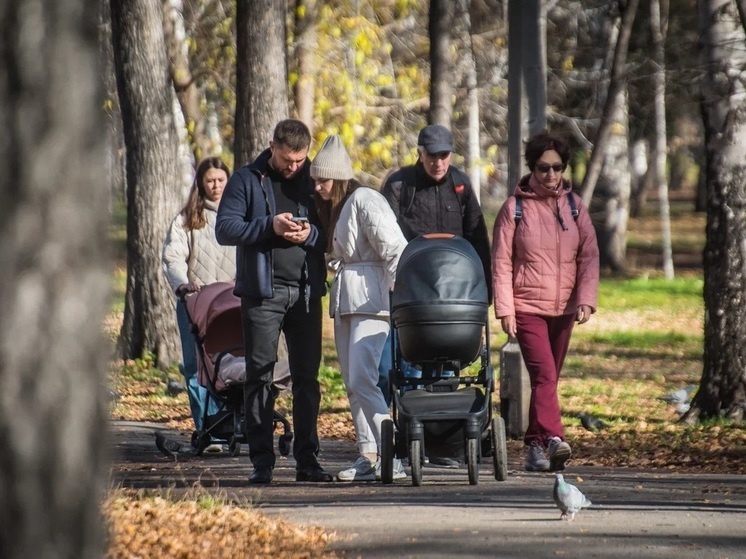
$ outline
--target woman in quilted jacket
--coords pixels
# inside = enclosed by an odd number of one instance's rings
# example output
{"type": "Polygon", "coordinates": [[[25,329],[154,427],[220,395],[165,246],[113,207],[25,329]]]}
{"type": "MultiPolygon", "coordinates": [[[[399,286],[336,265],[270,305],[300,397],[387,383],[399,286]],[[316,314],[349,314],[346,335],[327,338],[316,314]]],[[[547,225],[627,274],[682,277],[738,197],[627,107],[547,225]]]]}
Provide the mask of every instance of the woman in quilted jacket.
{"type": "MultiPolygon", "coordinates": [[[[162,252],[162,266],[166,278],[177,299],[176,312],[182,347],[182,371],[185,378],[191,412],[195,427],[192,443],[196,443],[196,435],[202,431],[207,390],[199,384],[197,377],[197,363],[195,343],[181,296],[191,292],[199,291],[201,286],[220,281],[232,281],[235,277],[235,248],[219,245],[215,237],[215,225],[218,205],[230,173],[228,166],[218,157],[209,157],[200,162],[185,206],[172,222],[164,242],[162,252]]],[[[222,446],[215,444],[206,447],[206,452],[219,452],[222,446]]],[[[217,411],[211,407],[211,413],[217,411]]]]}
{"type": "MultiPolygon", "coordinates": [[[[389,316],[389,292],[393,285],[398,262],[407,242],[386,199],[376,190],[361,185],[354,180],[351,160],[339,136],[333,135],[327,138],[312,163],[310,172],[315,182],[319,215],[327,234],[326,252],[335,276],[330,293],[330,314],[334,320],[335,343],[352,415],[360,455],[354,464],[338,473],[336,478],[341,481],[372,481],[380,477],[381,423],[390,417],[385,399],[378,385],[378,367],[390,329],[389,316]]],[[[394,460],[394,480],[406,476],[400,461],[394,460]]]]}
{"type": "Polygon", "coordinates": [[[573,193],[571,183],[563,177],[570,155],[568,143],[545,132],[531,138],[526,144],[525,159],[531,174],[522,177],[513,194],[504,203],[496,219],[493,234],[492,263],[495,312],[505,333],[517,339],[530,377],[531,391],[528,428],[524,436],[526,455],[524,466],[527,471],[562,471],[572,453],[570,445],[565,441],[557,389],[559,379],[574,325],[586,323],[596,310],[599,276],[599,254],[595,231],[588,213],[579,196],[573,193]]]}

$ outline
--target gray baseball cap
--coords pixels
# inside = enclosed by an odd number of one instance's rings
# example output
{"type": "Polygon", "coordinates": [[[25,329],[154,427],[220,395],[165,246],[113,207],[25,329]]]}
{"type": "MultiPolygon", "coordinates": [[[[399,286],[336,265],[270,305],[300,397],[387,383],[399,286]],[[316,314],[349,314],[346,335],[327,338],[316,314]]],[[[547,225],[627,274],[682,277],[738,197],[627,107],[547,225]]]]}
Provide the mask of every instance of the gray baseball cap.
{"type": "Polygon", "coordinates": [[[418,138],[418,145],[424,147],[430,155],[444,152],[453,152],[453,140],[451,132],[445,127],[441,125],[433,124],[427,126],[420,131],[418,138]]]}

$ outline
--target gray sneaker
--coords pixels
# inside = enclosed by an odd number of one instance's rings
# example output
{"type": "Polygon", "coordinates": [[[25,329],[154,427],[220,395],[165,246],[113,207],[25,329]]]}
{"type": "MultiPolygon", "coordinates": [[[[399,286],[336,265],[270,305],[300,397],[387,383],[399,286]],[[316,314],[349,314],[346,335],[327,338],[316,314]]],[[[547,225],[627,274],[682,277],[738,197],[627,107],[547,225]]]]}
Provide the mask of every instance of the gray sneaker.
{"type": "Polygon", "coordinates": [[[360,456],[352,466],[339,472],[337,476],[338,481],[374,481],[376,478],[376,467],[369,459],[364,456],[360,456]]]}
{"type": "MultiPolygon", "coordinates": [[[[400,459],[394,457],[393,462],[393,478],[394,480],[407,478],[407,476],[402,463],[400,459]]],[[[381,465],[380,460],[376,462],[375,471],[375,479],[379,482],[382,478],[381,473],[381,465]]]]}
{"type": "Polygon", "coordinates": [[[560,471],[564,470],[566,461],[571,457],[572,453],[570,445],[558,437],[551,437],[548,443],[548,447],[550,467],[550,471],[560,471]]]}
{"type": "Polygon", "coordinates": [[[525,446],[526,458],[524,465],[524,470],[531,472],[541,472],[550,470],[550,462],[546,457],[543,448],[537,443],[533,443],[533,444],[525,446]]]}

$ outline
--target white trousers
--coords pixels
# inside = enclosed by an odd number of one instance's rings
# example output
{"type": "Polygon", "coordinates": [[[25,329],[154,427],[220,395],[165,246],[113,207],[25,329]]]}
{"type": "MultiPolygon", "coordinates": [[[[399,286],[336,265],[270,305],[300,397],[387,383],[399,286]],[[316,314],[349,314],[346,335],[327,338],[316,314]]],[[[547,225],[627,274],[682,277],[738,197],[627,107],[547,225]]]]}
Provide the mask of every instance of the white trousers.
{"type": "Polygon", "coordinates": [[[390,328],[388,317],[376,317],[368,315],[337,315],[334,320],[335,341],[339,362],[349,401],[360,454],[380,453],[381,435],[381,425],[384,419],[391,418],[381,390],[377,385],[379,373],[378,368],[382,353],[390,328]]]}

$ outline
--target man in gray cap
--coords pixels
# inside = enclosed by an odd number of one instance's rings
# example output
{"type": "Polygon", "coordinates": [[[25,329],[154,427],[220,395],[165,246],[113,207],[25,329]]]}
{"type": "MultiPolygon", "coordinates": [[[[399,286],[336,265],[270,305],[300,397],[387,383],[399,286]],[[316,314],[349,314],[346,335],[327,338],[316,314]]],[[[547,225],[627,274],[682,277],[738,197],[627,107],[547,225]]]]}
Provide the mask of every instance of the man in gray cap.
{"type": "Polygon", "coordinates": [[[488,233],[482,211],[467,175],[451,164],[453,148],[453,138],[451,132],[443,125],[431,124],[422,129],[418,137],[418,160],[414,165],[402,167],[390,175],[381,189],[397,217],[398,222],[408,241],[422,234],[435,233],[448,233],[462,236],[473,245],[482,262],[487,286],[491,290],[491,258],[488,233]]]}
{"type": "MultiPolygon", "coordinates": [[[[390,175],[385,182],[382,192],[396,215],[398,223],[408,241],[422,234],[435,233],[448,233],[462,236],[473,245],[482,263],[491,303],[491,257],[488,234],[483,214],[468,177],[451,163],[453,148],[453,138],[450,130],[441,125],[431,124],[421,130],[418,137],[418,160],[414,165],[402,167],[390,175]]],[[[430,464],[457,468],[458,464],[454,459],[432,457],[430,464]]],[[[412,367],[404,365],[405,376],[414,376],[412,367]]],[[[388,369],[383,362],[379,370],[388,369]]]]}

